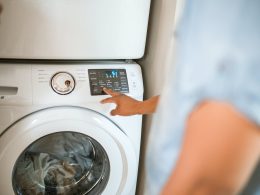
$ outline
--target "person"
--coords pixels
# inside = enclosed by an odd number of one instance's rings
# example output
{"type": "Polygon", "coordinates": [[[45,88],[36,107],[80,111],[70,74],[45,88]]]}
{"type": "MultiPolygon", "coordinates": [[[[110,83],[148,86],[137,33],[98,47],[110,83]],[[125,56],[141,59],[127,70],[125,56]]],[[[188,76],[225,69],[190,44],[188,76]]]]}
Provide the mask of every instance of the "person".
{"type": "MultiPolygon", "coordinates": [[[[250,1],[244,0],[222,0],[214,1],[200,0],[196,1],[186,0],[186,2],[181,21],[176,31],[177,45],[177,56],[175,76],[170,82],[171,90],[164,90],[160,98],[159,105],[154,117],[155,121],[149,135],[146,163],[146,185],[145,194],[154,195],[160,194],[165,195],[216,195],[235,194],[260,195],[260,57],[260,1],[254,0],[250,1]]],[[[101,102],[106,103],[116,102],[117,106],[112,115],[125,115],[151,113],[155,110],[156,101],[147,100],[142,103],[138,102],[125,95],[106,90],[104,91],[108,94],[113,96],[101,102]],[[148,113],[140,111],[144,105],[153,105],[148,113]]]]}

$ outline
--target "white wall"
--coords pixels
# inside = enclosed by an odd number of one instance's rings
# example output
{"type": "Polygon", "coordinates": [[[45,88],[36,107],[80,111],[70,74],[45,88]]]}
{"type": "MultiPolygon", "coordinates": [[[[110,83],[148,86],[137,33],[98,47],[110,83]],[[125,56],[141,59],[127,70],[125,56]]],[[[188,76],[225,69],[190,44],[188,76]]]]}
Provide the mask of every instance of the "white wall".
{"type": "MultiPolygon", "coordinates": [[[[146,50],[144,57],[140,60],[138,62],[142,67],[144,79],[145,95],[145,99],[146,99],[152,96],[161,94],[163,86],[167,79],[166,73],[174,70],[174,36],[175,24],[183,4],[183,0],[151,0],[151,6],[149,24],[147,41],[146,50]]],[[[144,163],[147,140],[151,126],[153,120],[152,115],[144,117],[141,152],[139,170],[139,174],[137,192],[138,195],[142,195],[144,187],[145,179],[144,175],[145,167],[144,163]]]]}

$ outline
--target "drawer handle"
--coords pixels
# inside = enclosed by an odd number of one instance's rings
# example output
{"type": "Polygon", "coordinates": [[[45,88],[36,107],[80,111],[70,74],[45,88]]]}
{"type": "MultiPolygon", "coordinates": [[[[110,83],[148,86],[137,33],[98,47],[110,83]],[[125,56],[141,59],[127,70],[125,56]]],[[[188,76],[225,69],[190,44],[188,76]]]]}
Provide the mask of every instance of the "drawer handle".
{"type": "Polygon", "coordinates": [[[0,95],[4,95],[2,96],[9,95],[16,95],[18,91],[18,87],[3,86],[0,86],[0,95]]]}

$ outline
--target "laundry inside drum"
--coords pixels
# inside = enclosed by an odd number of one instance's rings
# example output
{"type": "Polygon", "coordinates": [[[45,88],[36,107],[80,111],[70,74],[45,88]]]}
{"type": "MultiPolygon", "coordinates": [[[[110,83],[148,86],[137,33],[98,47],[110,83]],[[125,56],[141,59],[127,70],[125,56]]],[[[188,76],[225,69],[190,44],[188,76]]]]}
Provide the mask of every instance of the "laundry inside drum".
{"type": "Polygon", "coordinates": [[[70,195],[99,194],[104,190],[108,181],[110,170],[110,166],[108,157],[103,147],[94,139],[86,135],[73,132],[60,132],[48,135],[39,139],[26,148],[16,161],[13,173],[13,184],[14,192],[18,195],[70,195]]]}

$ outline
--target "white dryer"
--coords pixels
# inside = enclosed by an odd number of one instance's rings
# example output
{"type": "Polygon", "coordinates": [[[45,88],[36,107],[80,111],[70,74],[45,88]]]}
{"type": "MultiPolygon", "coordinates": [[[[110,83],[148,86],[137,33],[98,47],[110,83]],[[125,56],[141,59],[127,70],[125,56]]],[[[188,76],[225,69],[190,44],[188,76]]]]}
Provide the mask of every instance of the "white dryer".
{"type": "Polygon", "coordinates": [[[110,88],[127,94],[142,101],[143,93],[143,85],[140,67],[136,64],[128,64],[117,62],[109,62],[105,64],[86,63],[82,64],[54,64],[48,65],[40,64],[0,64],[0,171],[1,175],[0,186],[0,194],[7,195],[19,194],[26,195],[43,194],[48,195],[52,194],[77,195],[86,194],[121,195],[131,195],[135,194],[138,165],[142,119],[140,115],[128,117],[111,116],[109,112],[115,106],[111,104],[101,105],[99,101],[107,96],[102,93],[102,87],[110,88]]]}

